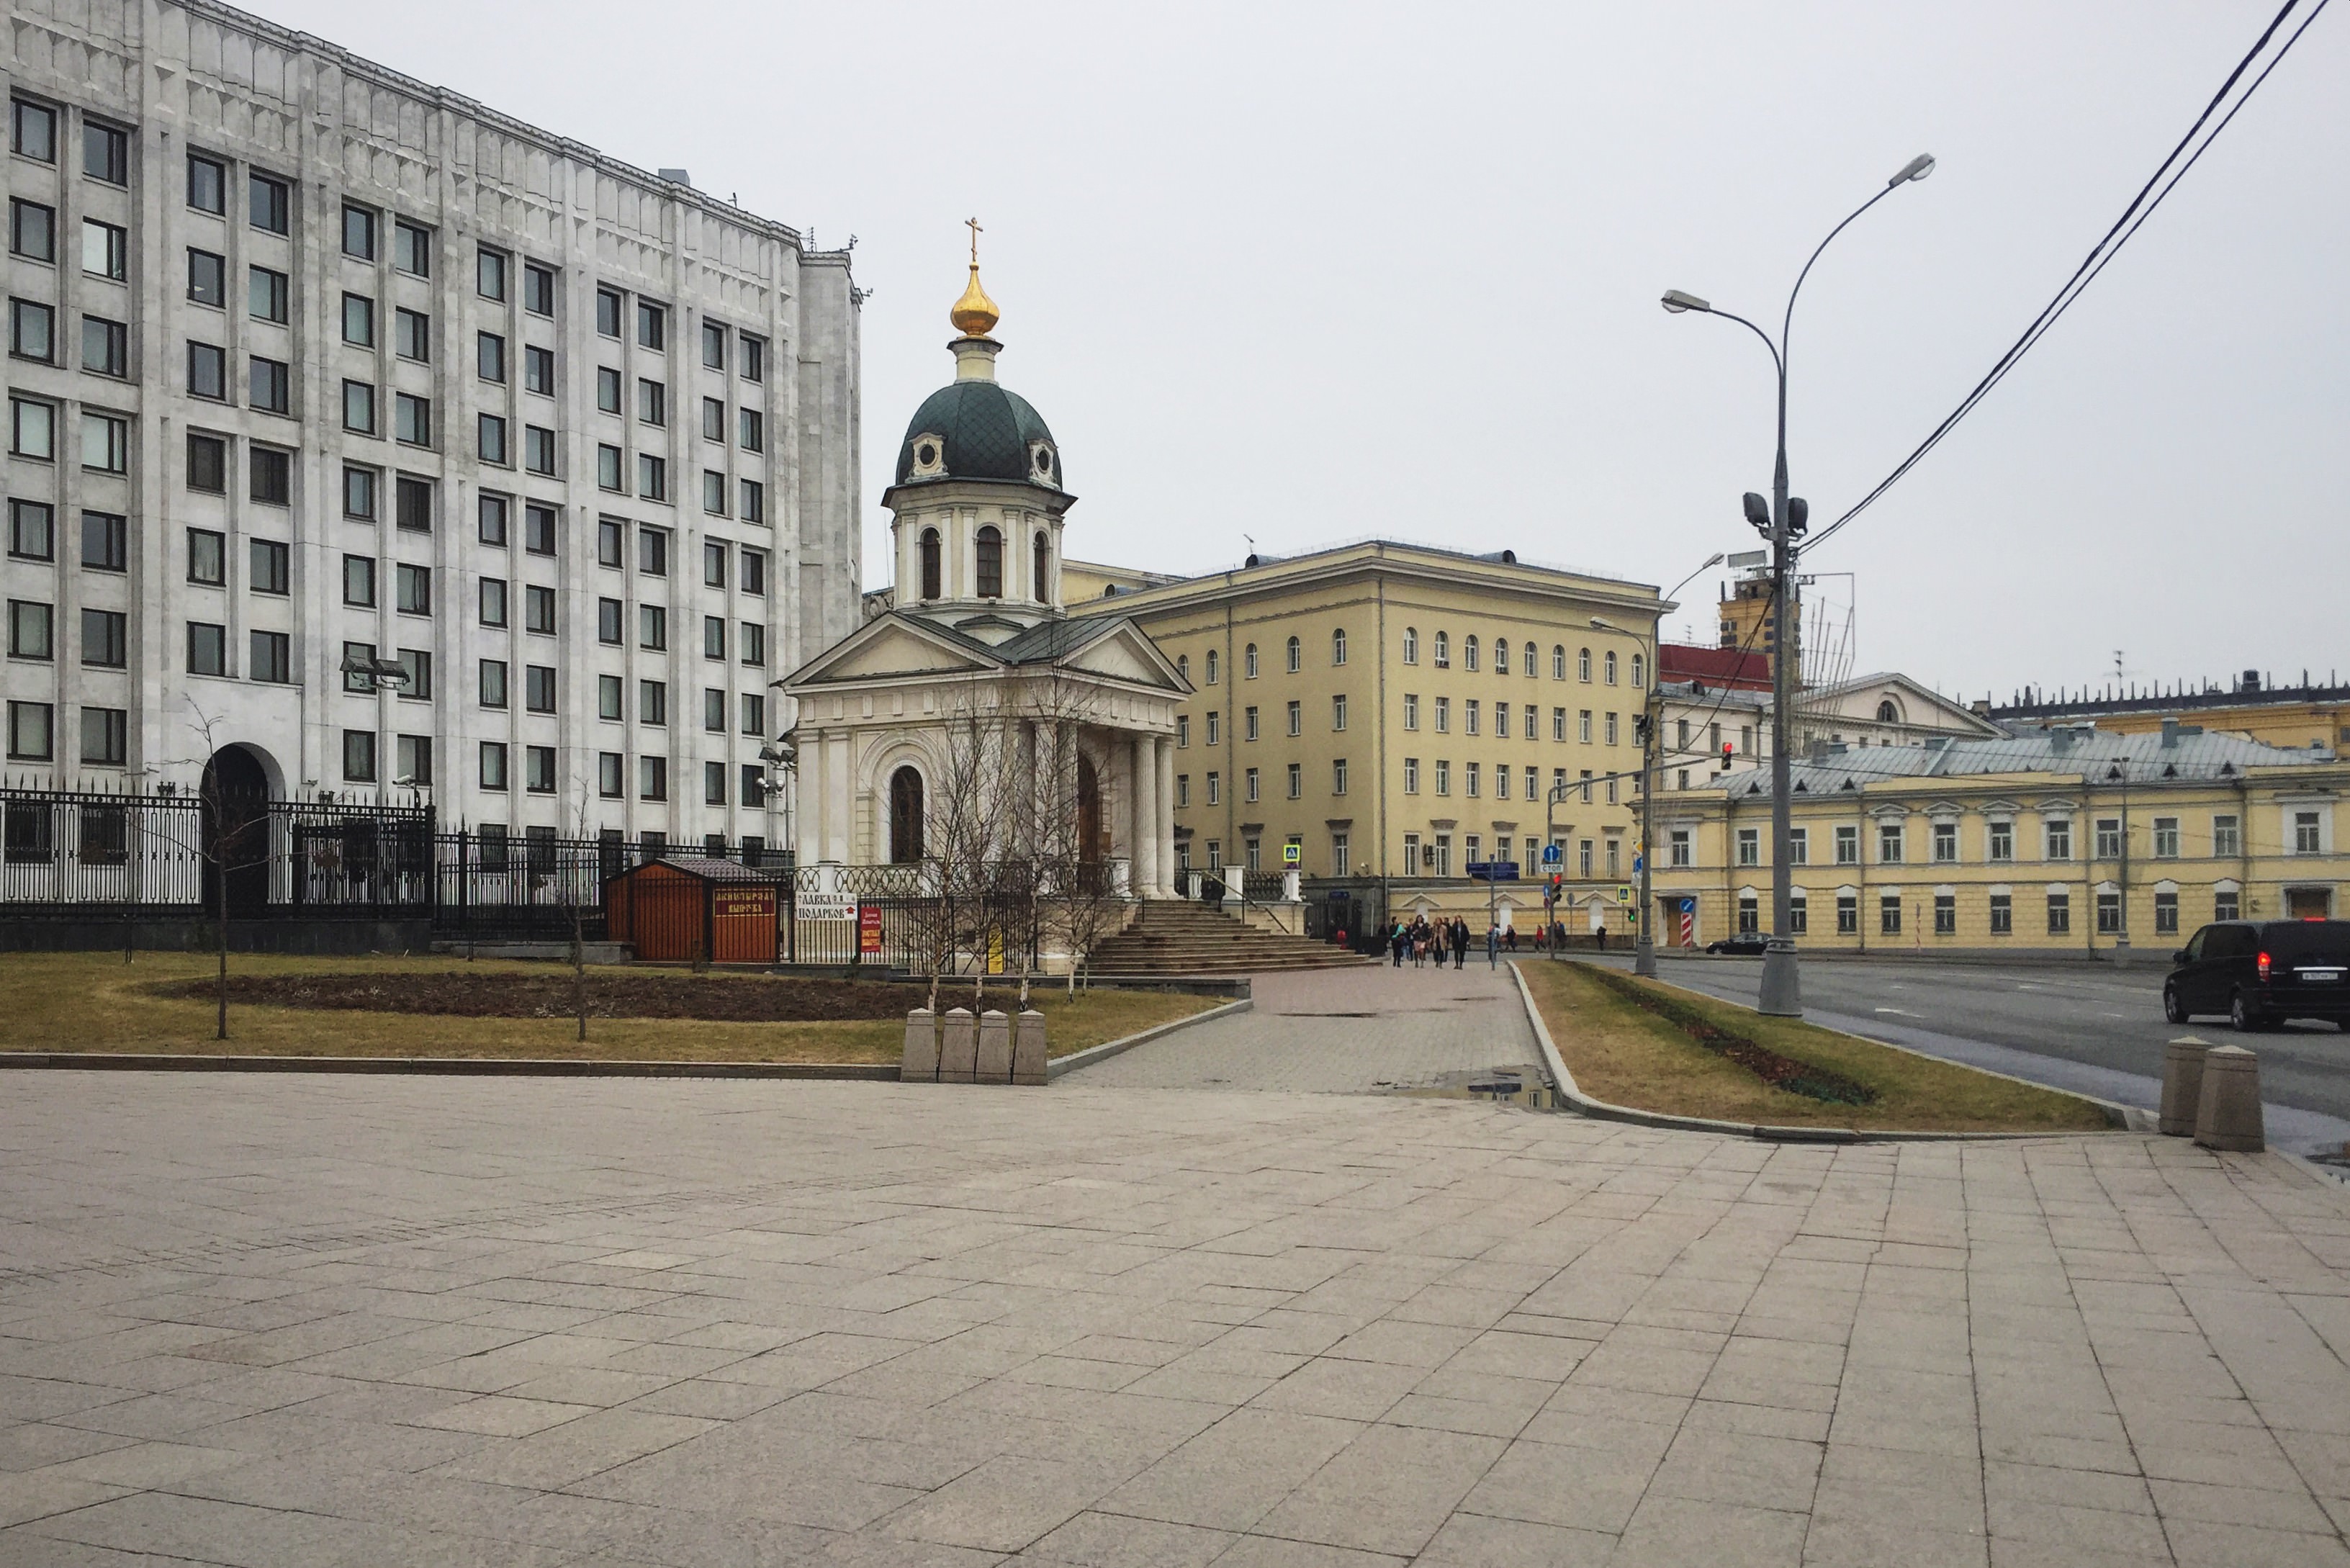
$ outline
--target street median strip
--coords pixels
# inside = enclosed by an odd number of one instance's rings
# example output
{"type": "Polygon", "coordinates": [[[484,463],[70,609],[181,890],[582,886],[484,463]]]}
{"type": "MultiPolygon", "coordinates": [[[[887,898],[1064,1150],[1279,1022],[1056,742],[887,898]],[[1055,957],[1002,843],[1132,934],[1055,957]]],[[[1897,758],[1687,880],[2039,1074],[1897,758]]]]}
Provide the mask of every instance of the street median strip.
{"type": "Polygon", "coordinates": [[[1819,1101],[1859,1106],[1873,1105],[1879,1097],[1873,1089],[1824,1068],[1774,1052],[1746,1036],[1722,1029],[1695,1009],[1638,985],[1614,971],[1594,966],[1589,977],[1632,1004],[1668,1022],[1706,1049],[1740,1065],[1771,1086],[1819,1101]]]}

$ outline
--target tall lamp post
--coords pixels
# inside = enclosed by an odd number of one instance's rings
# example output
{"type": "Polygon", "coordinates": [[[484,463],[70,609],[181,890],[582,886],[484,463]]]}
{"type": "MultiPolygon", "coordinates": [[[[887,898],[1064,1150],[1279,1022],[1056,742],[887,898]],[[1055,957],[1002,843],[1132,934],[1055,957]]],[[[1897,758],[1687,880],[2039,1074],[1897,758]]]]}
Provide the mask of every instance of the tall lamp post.
{"type": "Polygon", "coordinates": [[[1752,330],[1771,352],[1777,379],[1777,446],[1771,501],[1751,492],[1743,497],[1746,520],[1770,539],[1773,554],[1773,685],[1772,746],[1773,810],[1773,928],[1765,948],[1758,1009],[1764,1014],[1796,1017],[1802,1013],[1800,977],[1795,949],[1789,929],[1791,911],[1791,762],[1788,744],[1789,716],[1800,653],[1795,617],[1790,610],[1798,541],[1808,526],[1807,505],[1801,498],[1790,500],[1786,444],[1788,339],[1795,300],[1813,264],[1839,233],[1894,190],[1924,178],[1936,167],[1933,157],[1922,153],[1903,165],[1880,191],[1836,225],[1813,252],[1790,292],[1777,341],[1749,319],[1713,307],[1708,301],[1679,290],[1667,290],[1660,302],[1669,313],[1700,312],[1721,317],[1752,330]]]}
{"type": "MultiPolygon", "coordinates": [[[[1660,639],[1653,625],[1648,637],[1642,709],[1638,727],[1642,748],[1640,779],[1641,810],[1640,845],[1638,856],[1639,898],[1635,935],[1635,973],[1652,978],[1658,973],[1653,933],[1655,912],[1650,875],[1655,849],[1653,811],[1660,713],[1657,710],[1661,683],[1659,666],[1660,639]]],[[[1660,604],[1671,602],[1698,576],[1722,563],[1726,556],[1717,552],[1660,597],[1660,604]]],[[[1617,626],[1604,618],[1592,617],[1589,623],[1596,629],[1627,631],[1638,640],[1641,633],[1617,626]]]]}

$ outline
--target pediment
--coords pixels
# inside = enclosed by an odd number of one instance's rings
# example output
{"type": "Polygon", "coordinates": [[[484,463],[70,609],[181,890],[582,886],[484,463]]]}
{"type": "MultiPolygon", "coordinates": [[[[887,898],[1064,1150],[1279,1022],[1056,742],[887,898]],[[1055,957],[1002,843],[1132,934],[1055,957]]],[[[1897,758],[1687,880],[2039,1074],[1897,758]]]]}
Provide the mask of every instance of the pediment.
{"type": "Polygon", "coordinates": [[[1122,622],[1105,635],[1093,639],[1066,657],[1063,662],[1070,669],[1175,693],[1187,693],[1190,688],[1153,641],[1131,620],[1122,622]]]}
{"type": "Polygon", "coordinates": [[[875,618],[795,671],[782,683],[788,688],[911,676],[970,673],[1001,668],[962,639],[893,612],[875,618]]]}

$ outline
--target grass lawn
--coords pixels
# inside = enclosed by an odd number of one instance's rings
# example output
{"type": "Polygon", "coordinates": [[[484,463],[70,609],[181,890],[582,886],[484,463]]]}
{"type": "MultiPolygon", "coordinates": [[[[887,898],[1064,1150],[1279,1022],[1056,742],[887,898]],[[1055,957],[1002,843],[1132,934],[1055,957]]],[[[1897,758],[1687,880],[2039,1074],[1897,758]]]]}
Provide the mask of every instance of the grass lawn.
{"type": "Polygon", "coordinates": [[[1772,1125],[1960,1131],[2058,1131],[2102,1129],[2109,1126],[2103,1109],[2083,1099],[1890,1048],[1794,1020],[1778,1019],[1678,988],[1659,988],[1676,1002],[1773,1051],[1856,1081],[1877,1092],[1875,1104],[1857,1106],[1826,1103],[1768,1085],[1748,1070],[1708,1050],[1671,1023],[1611,993],[1579,962],[1525,961],[1520,966],[1560,1054],[1583,1092],[1605,1102],[1657,1112],[1772,1125]]]}
{"type": "MultiPolygon", "coordinates": [[[[126,967],[120,953],[10,954],[0,964],[0,1051],[181,1053],[317,1056],[427,1056],[733,1062],[892,1063],[900,1057],[903,1020],[764,1023],[591,1017],[585,1044],[571,1016],[507,1019],[286,1008],[231,1002],[228,1042],[214,1040],[215,1003],[209,998],[164,998],[149,992],[156,982],[211,979],[217,962],[211,954],[141,952],[126,967]]],[[[1034,988],[1031,1003],[1046,1016],[1053,1055],[1058,1056],[1220,1005],[1223,999],[1168,993],[1096,991],[1069,1001],[1057,984],[1034,988]]],[[[329,973],[392,977],[405,974],[569,972],[556,966],[436,957],[298,958],[240,954],[230,957],[231,975],[329,973]]],[[[986,1005],[1011,1011],[1017,987],[990,977],[986,1005]]],[[[969,1004],[969,978],[941,992],[941,1008],[969,1004]]],[[[748,976],[713,974],[702,978],[711,985],[784,983],[748,976]]]]}

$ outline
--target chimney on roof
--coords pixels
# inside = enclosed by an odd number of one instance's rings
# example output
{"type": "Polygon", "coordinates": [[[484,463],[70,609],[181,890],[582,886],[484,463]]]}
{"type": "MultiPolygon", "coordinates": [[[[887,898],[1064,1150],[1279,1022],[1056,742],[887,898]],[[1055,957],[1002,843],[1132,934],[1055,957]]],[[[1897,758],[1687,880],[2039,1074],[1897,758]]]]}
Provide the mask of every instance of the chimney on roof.
{"type": "Polygon", "coordinates": [[[2240,684],[2240,691],[2246,693],[2256,693],[2262,690],[2262,673],[2256,670],[2246,670],[2242,673],[2240,684]]]}
{"type": "Polygon", "coordinates": [[[691,188],[692,182],[688,171],[681,168],[661,168],[657,171],[657,178],[691,188]]]}
{"type": "Polygon", "coordinates": [[[2162,719],[2160,746],[2165,749],[2173,749],[2177,748],[2179,732],[2179,722],[2174,716],[2162,719]]]}

